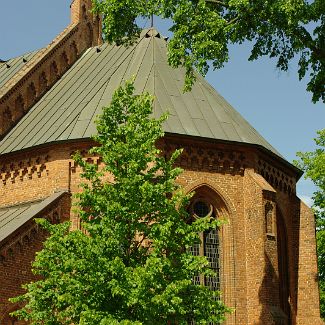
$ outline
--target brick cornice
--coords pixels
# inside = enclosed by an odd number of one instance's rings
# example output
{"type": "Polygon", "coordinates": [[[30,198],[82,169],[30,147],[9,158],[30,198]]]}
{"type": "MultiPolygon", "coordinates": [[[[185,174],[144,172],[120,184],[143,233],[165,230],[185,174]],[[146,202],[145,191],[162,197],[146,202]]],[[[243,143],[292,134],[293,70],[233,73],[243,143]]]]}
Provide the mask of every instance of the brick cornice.
{"type": "Polygon", "coordinates": [[[0,162],[0,186],[5,186],[9,180],[13,184],[18,180],[22,181],[30,179],[35,175],[39,178],[43,175],[45,170],[47,176],[49,171],[47,164],[49,160],[49,156],[47,154],[41,155],[42,154],[23,159],[19,159],[11,162],[0,162]]]}
{"type": "Polygon", "coordinates": [[[264,177],[264,178],[272,187],[278,191],[280,191],[289,195],[295,194],[296,190],[296,180],[294,176],[284,171],[275,164],[271,162],[267,159],[262,159],[264,158],[260,157],[257,163],[256,172],[264,177]]]}
{"type": "Polygon", "coordinates": [[[165,139],[158,145],[163,151],[163,153],[169,156],[177,149],[183,149],[182,153],[175,163],[184,169],[199,170],[205,170],[217,172],[243,175],[245,169],[247,165],[247,159],[244,151],[231,146],[222,146],[210,145],[202,143],[199,145],[195,142],[188,141],[184,142],[180,142],[179,139],[165,139]]]}

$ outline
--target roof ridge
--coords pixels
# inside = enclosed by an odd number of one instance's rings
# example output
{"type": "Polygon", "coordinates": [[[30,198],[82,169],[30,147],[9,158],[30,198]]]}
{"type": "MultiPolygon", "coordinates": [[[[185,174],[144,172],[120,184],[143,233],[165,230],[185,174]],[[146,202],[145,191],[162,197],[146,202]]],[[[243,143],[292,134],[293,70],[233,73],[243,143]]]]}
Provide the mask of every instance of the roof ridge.
{"type": "MultiPolygon", "coordinates": [[[[93,19],[90,17],[80,17],[76,14],[82,14],[75,7],[72,11],[74,12],[72,22],[44,48],[40,50],[27,62],[22,66],[15,65],[16,70],[9,80],[3,79],[4,83],[0,88],[0,111],[1,115],[0,132],[0,137],[5,135],[20,119],[43,95],[49,88],[53,86],[56,82],[76,61],[85,50],[93,45],[101,43],[100,32],[100,19],[93,19]]],[[[76,2],[76,6],[81,5],[76,2]]],[[[12,60],[17,61],[17,58],[12,60]]],[[[2,70],[4,65],[1,65],[2,70]]]]}
{"type": "Polygon", "coordinates": [[[23,54],[15,56],[16,57],[11,57],[5,60],[0,59],[0,63],[6,63],[13,60],[17,59],[22,58],[31,54],[35,52],[35,53],[45,48],[43,47],[35,50],[33,50],[26,52],[23,53],[23,54]]]}

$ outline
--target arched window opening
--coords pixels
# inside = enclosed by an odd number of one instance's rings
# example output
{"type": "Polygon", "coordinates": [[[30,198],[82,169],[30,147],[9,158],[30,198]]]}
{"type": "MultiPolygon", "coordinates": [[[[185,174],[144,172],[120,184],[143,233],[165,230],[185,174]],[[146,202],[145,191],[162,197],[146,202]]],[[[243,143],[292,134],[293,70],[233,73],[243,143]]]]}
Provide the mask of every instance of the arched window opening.
{"type": "Polygon", "coordinates": [[[44,94],[47,89],[48,85],[48,82],[47,77],[45,72],[44,71],[40,74],[39,79],[39,93],[40,95],[44,94]]]}
{"type": "Polygon", "coordinates": [[[60,61],[60,67],[61,69],[60,70],[62,75],[68,68],[69,64],[68,58],[66,52],[64,52],[61,54],[60,61]]]}
{"type": "Polygon", "coordinates": [[[265,228],[266,234],[274,236],[274,229],[273,212],[273,205],[269,202],[268,201],[265,205],[265,228]]]}
{"type": "Polygon", "coordinates": [[[78,56],[78,51],[77,46],[75,42],[73,42],[70,46],[70,52],[69,50],[70,59],[70,61],[69,59],[70,64],[73,64],[76,60],[78,56]]]}
{"type": "MultiPolygon", "coordinates": [[[[190,252],[195,256],[206,256],[209,263],[209,268],[216,274],[213,276],[205,276],[201,274],[194,276],[193,280],[194,284],[199,285],[203,285],[207,287],[213,291],[220,291],[221,288],[220,283],[220,252],[219,229],[215,229],[211,228],[199,234],[200,242],[194,243],[192,247],[190,248],[190,252]]],[[[205,197],[198,197],[192,201],[189,208],[189,212],[191,216],[191,222],[199,218],[203,218],[208,216],[214,218],[218,217],[216,211],[212,203],[205,197]]],[[[190,321],[188,325],[196,325],[195,321],[190,321]]],[[[216,325],[220,323],[209,323],[209,325],[216,325]]]]}
{"type": "Polygon", "coordinates": [[[84,3],[82,6],[82,16],[83,20],[87,20],[88,18],[86,5],[84,3]]]}
{"type": "MultiPolygon", "coordinates": [[[[206,182],[192,186],[189,190],[195,191],[187,210],[190,217],[189,222],[193,221],[197,218],[203,217],[208,213],[214,219],[228,221],[219,228],[215,229],[209,229],[203,233],[199,233],[200,241],[191,247],[191,253],[197,256],[206,256],[208,260],[210,268],[215,271],[215,276],[211,278],[205,277],[198,275],[193,279],[193,283],[204,285],[214,291],[218,291],[222,292],[222,296],[217,295],[218,299],[222,300],[226,306],[236,308],[236,293],[235,295],[236,281],[235,256],[236,256],[235,247],[233,223],[235,210],[229,197],[208,180],[206,182]]],[[[236,324],[236,314],[233,313],[227,316],[227,324],[236,324]]],[[[188,325],[195,325],[195,322],[190,321],[188,325]]],[[[217,323],[212,324],[211,325],[217,325],[217,323]]]]}
{"type": "Polygon", "coordinates": [[[24,113],[25,105],[24,100],[21,94],[16,98],[15,103],[15,108],[14,115],[13,119],[16,120],[20,119],[23,115],[24,113]]]}
{"type": "MultiPolygon", "coordinates": [[[[208,287],[214,291],[220,291],[220,245],[218,229],[210,229],[199,234],[200,239],[200,243],[196,243],[190,248],[190,252],[195,256],[206,256],[209,263],[209,267],[217,274],[213,277],[209,277],[200,275],[195,276],[193,280],[195,284],[199,284],[204,285],[208,287]]],[[[208,201],[204,199],[200,198],[193,201],[190,207],[190,212],[192,220],[198,218],[202,218],[208,216],[216,218],[216,213],[214,208],[212,204],[208,201]]]]}
{"type": "Polygon", "coordinates": [[[6,132],[11,126],[13,122],[13,117],[11,112],[8,106],[3,112],[2,115],[2,121],[1,129],[2,133],[6,132]]]}

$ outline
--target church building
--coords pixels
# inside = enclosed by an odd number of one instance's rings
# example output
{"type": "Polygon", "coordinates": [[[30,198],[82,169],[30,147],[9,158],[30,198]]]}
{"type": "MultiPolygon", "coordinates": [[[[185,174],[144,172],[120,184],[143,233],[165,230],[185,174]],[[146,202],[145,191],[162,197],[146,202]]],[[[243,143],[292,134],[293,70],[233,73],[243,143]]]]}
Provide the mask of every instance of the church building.
{"type": "Polygon", "coordinates": [[[102,43],[100,18],[90,13],[91,0],[74,0],[71,4],[71,24],[47,46],[39,50],[0,63],[0,321],[1,325],[26,324],[9,316],[17,307],[7,299],[22,293],[21,285],[35,279],[31,271],[31,264],[47,235],[35,223],[34,218],[44,217],[53,222],[71,220],[74,229],[80,228],[80,221],[71,208],[74,193],[80,191],[80,168],[70,156],[78,149],[88,161],[101,165],[101,159],[87,153],[94,144],[90,137],[97,132],[94,121],[104,106],[109,104],[114,91],[120,84],[134,76],[137,93],[147,91],[155,96],[154,114],[157,118],[168,109],[170,115],[164,126],[165,136],[157,145],[167,154],[178,148],[185,148],[177,163],[185,170],[178,180],[187,193],[195,192],[190,205],[191,212],[197,215],[209,213],[229,220],[219,230],[202,235],[202,244],[192,248],[194,253],[206,255],[218,274],[210,285],[222,292],[222,298],[227,306],[234,309],[223,325],[323,325],[320,317],[314,216],[312,212],[296,195],[296,184],[303,173],[290,163],[274,148],[202,77],[198,76],[190,92],[183,93],[184,69],[172,69],[167,62],[167,40],[154,28],[144,30],[136,43],[129,47],[102,43]]]}

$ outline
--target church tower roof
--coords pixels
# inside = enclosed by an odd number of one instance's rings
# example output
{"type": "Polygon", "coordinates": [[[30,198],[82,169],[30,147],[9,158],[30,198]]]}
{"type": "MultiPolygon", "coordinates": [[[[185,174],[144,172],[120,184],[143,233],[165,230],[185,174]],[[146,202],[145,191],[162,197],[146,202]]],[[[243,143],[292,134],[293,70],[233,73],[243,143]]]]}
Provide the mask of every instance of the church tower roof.
{"type": "Polygon", "coordinates": [[[113,93],[119,84],[134,77],[136,90],[140,93],[146,90],[155,96],[154,107],[154,115],[158,117],[167,110],[170,114],[169,118],[164,125],[165,133],[205,138],[223,141],[256,145],[282,158],[280,154],[218,93],[208,83],[204,78],[199,75],[190,92],[183,93],[184,77],[184,69],[172,69],[167,63],[167,42],[156,29],[151,28],[143,31],[140,38],[135,45],[129,47],[105,44],[88,49],[76,62],[28,112],[4,138],[0,144],[0,155],[46,144],[69,140],[87,139],[96,133],[95,120],[97,115],[101,113],[102,107],[109,104],[113,93]]]}

